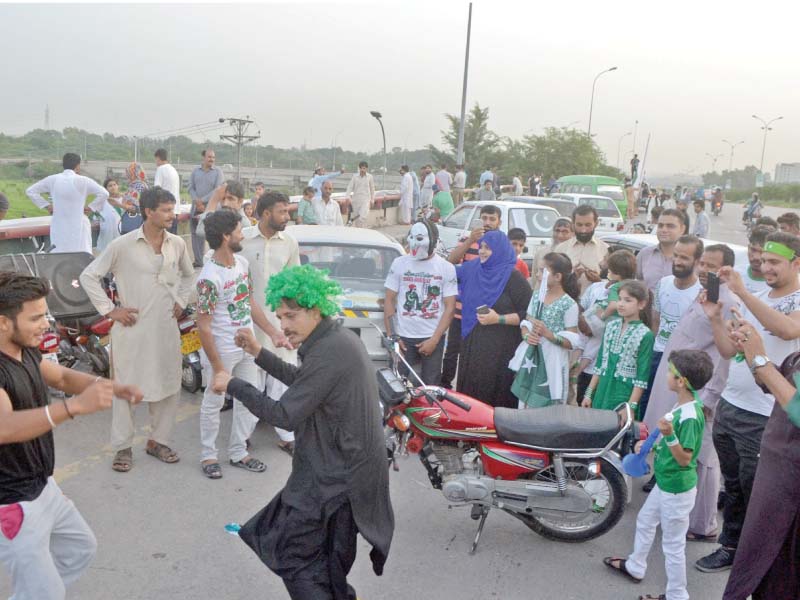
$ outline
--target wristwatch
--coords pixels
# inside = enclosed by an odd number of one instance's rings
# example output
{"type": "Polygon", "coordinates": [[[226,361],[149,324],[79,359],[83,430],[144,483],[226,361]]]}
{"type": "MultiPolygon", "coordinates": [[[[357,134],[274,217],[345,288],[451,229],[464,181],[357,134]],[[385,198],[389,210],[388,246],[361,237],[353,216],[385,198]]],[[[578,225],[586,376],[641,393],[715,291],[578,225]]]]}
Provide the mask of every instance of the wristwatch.
{"type": "Polygon", "coordinates": [[[771,362],[767,356],[761,355],[755,355],[750,366],[751,373],[755,374],[756,370],[765,366],[771,362]]]}

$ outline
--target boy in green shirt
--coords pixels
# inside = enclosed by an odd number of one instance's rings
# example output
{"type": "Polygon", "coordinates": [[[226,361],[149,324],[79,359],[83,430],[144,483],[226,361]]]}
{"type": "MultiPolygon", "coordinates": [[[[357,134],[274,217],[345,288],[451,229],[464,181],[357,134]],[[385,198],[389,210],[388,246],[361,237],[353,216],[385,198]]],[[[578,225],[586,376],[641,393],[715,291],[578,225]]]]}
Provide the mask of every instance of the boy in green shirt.
{"type": "Polygon", "coordinates": [[[300,200],[297,211],[295,215],[295,220],[296,224],[317,225],[318,223],[316,212],[313,205],[313,199],[316,192],[315,188],[309,186],[304,189],[303,194],[303,198],[300,200]]]}
{"type": "Polygon", "coordinates": [[[707,384],[713,373],[713,363],[706,352],[693,350],[672,351],[669,356],[668,387],[678,395],[678,402],[671,412],[671,421],[664,417],[659,420],[658,427],[663,437],[656,443],[654,466],[656,484],[639,513],[637,519],[634,549],[627,559],[606,556],[604,563],[638,583],[644,578],[647,566],[647,556],[653,543],[658,525],[662,527],[662,546],[667,577],[666,594],[639,596],[645,599],[687,600],[685,547],[690,515],[695,502],[697,479],[696,467],[705,425],[703,406],[696,392],[707,384]]]}

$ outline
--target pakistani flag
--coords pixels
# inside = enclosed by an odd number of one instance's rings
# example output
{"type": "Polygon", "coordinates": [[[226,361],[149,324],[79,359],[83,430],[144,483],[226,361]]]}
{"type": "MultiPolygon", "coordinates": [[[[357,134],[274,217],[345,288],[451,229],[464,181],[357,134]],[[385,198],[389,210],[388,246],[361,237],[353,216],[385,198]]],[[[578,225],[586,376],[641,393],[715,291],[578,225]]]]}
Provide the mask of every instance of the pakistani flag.
{"type": "MultiPolygon", "coordinates": [[[[547,406],[551,404],[550,388],[541,344],[534,346],[530,345],[526,351],[521,365],[516,375],[511,388],[512,393],[528,408],[535,408],[547,406]]],[[[540,320],[547,291],[548,269],[544,268],[541,282],[533,310],[528,312],[540,320]]]]}
{"type": "Polygon", "coordinates": [[[537,408],[551,405],[550,389],[541,344],[527,348],[522,364],[516,374],[511,390],[516,397],[529,408],[537,408]]]}

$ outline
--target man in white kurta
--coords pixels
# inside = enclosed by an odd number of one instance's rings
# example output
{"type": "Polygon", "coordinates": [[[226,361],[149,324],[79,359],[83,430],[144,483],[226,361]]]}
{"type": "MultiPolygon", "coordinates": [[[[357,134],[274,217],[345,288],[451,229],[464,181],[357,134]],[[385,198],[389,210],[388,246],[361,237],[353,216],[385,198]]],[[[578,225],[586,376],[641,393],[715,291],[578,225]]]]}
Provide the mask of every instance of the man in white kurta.
{"type": "Polygon", "coordinates": [[[409,171],[408,167],[404,165],[400,170],[402,177],[400,188],[400,199],[398,209],[399,220],[401,224],[410,224],[412,219],[413,197],[413,179],[409,171]]]}
{"type": "MultiPolygon", "coordinates": [[[[282,346],[286,341],[281,331],[280,323],[274,311],[266,304],[266,290],[270,277],[287,267],[300,265],[299,245],[296,240],[284,231],[289,220],[289,199],[279,192],[267,192],[260,198],[256,208],[256,215],[259,220],[258,225],[244,229],[244,237],[241,254],[249,263],[253,287],[253,301],[259,301],[268,321],[276,328],[276,335],[270,336],[256,327],[255,334],[260,344],[283,360],[296,365],[297,355],[296,350],[290,350],[282,346]]],[[[265,371],[259,369],[260,389],[267,389],[269,397],[277,401],[286,389],[284,384],[267,375],[265,371]]],[[[294,437],[293,433],[276,427],[282,449],[289,451],[293,448],[294,437]]]]}
{"type": "Polygon", "coordinates": [[[47,210],[52,214],[50,237],[53,253],[82,252],[92,253],[91,226],[84,212],[88,196],[94,195],[95,199],[89,206],[94,212],[99,212],[105,203],[109,195],[107,190],[90,178],[80,175],[80,158],[77,154],[66,153],[62,161],[64,172],[52,175],[32,185],[26,190],[26,194],[37,207],[47,210]],[[41,195],[48,194],[49,200],[41,195]]]}
{"type": "MultiPolygon", "coordinates": [[[[145,221],[141,227],[114,240],[99,257],[86,267],[79,279],[98,312],[115,320],[111,333],[111,358],[115,379],[122,383],[139,385],[144,393],[144,402],[148,404],[152,428],[147,445],[147,452],[165,462],[177,462],[177,456],[169,447],[169,437],[174,424],[181,385],[182,358],[180,334],[176,320],[186,305],[195,279],[191,255],[183,239],[168,232],[174,218],[174,200],[159,187],[143,193],[140,202],[145,221]],[[108,273],[113,273],[119,296],[119,306],[115,306],[102,289],[101,279],[108,273]]],[[[129,470],[132,463],[130,455],[134,434],[133,407],[125,400],[113,398],[111,444],[117,455],[113,468],[123,472],[129,470]],[[127,468],[117,468],[120,451],[127,459],[127,468]]]]}
{"type": "Polygon", "coordinates": [[[353,175],[347,187],[347,192],[351,199],[351,207],[353,223],[356,227],[367,227],[369,211],[374,202],[375,188],[372,174],[368,173],[368,163],[363,161],[359,163],[359,172],[353,175]]]}

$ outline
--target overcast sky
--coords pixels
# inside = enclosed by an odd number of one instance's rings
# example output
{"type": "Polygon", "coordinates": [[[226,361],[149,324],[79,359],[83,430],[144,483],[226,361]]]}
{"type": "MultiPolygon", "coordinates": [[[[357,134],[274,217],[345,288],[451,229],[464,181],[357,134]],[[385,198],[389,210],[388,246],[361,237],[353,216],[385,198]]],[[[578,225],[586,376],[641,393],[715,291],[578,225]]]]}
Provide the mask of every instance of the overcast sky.
{"type": "MultiPolygon", "coordinates": [[[[248,4],[241,5],[0,5],[0,82],[0,132],[18,134],[43,126],[45,105],[49,103],[52,129],[75,126],[96,132],[142,135],[214,120],[221,116],[250,116],[259,122],[263,144],[327,146],[338,132],[339,147],[375,151],[380,145],[380,129],[368,111],[383,112],[388,146],[419,148],[429,143],[440,144],[445,112],[459,114],[468,2],[400,2],[248,4]]],[[[473,5],[472,41],[467,102],[490,107],[490,126],[497,134],[518,137],[550,125],[587,128],[592,81],[596,74],[612,65],[619,68],[597,80],[592,130],[610,165],[616,163],[619,138],[639,122],[636,148],[642,158],[648,133],[652,135],[646,169],[653,174],[710,170],[711,160],[705,153],[724,154],[717,167],[727,166],[729,149],[721,140],[746,141],[736,149],[734,167],[760,163],[762,132],[752,113],[767,119],[784,115],[769,136],[764,169],[772,172],[776,162],[800,162],[800,72],[797,25],[800,11],[794,3],[765,1],[748,4],[704,0],[663,2],[525,1],[476,0],[473,5]]],[[[622,143],[622,163],[632,146],[633,135],[622,143]]]]}

